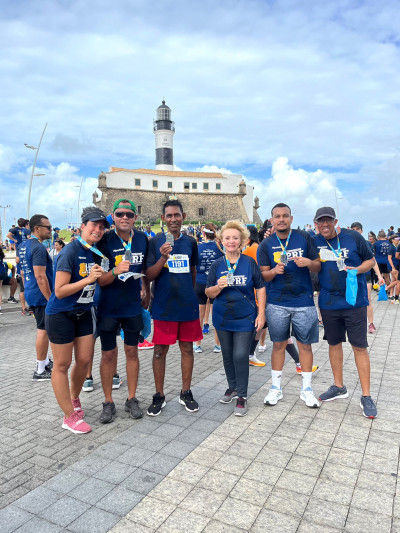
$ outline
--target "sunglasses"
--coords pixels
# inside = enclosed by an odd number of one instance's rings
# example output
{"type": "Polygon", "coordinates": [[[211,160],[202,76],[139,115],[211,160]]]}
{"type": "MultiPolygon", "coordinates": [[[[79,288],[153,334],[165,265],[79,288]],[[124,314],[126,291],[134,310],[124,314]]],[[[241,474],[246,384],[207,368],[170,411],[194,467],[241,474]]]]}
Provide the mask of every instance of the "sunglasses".
{"type": "Polygon", "coordinates": [[[135,213],[130,211],[131,212],[114,212],[114,216],[118,217],[119,218],[123,218],[125,216],[129,219],[133,219],[135,217],[135,213]]]}
{"type": "Polygon", "coordinates": [[[53,229],[52,228],[52,226],[50,225],[42,225],[40,224],[36,226],[41,227],[43,227],[48,229],[49,230],[53,229]]]}

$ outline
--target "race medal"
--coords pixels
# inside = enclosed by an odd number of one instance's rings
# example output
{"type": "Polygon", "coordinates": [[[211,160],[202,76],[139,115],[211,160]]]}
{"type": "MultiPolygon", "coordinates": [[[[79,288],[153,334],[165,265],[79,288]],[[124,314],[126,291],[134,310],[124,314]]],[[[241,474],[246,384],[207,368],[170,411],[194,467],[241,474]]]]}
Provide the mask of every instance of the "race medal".
{"type": "Polygon", "coordinates": [[[124,256],[124,260],[127,261],[129,261],[130,264],[132,259],[132,254],[131,250],[125,250],[124,256]]]}
{"type": "Polygon", "coordinates": [[[230,286],[234,284],[234,276],[233,272],[229,271],[227,275],[227,284],[230,286]]]}
{"type": "Polygon", "coordinates": [[[345,268],[345,262],[343,258],[341,256],[337,261],[337,267],[339,271],[343,271],[345,268]]]}
{"type": "Polygon", "coordinates": [[[281,263],[286,266],[287,264],[288,266],[288,257],[286,253],[287,252],[282,252],[280,255],[280,263],[281,263]]]}
{"type": "Polygon", "coordinates": [[[174,237],[171,233],[167,234],[166,239],[166,243],[171,245],[173,248],[174,244],[174,237]]]}
{"type": "Polygon", "coordinates": [[[110,263],[108,258],[104,257],[101,260],[101,267],[105,273],[109,271],[109,265],[110,263]]]}

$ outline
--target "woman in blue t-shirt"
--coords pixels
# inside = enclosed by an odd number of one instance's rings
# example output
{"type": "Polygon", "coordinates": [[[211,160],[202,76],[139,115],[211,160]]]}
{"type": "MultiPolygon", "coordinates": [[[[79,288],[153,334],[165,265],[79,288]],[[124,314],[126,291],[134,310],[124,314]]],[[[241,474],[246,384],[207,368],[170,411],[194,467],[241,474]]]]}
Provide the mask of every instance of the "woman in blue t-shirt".
{"type": "MultiPolygon", "coordinates": [[[[204,333],[208,333],[209,327],[208,323],[204,324],[207,329],[203,329],[203,324],[206,311],[208,297],[205,293],[207,278],[210,268],[214,261],[224,255],[216,241],[216,229],[215,225],[211,223],[207,223],[203,229],[203,242],[198,245],[198,253],[199,257],[196,269],[196,279],[195,290],[199,305],[199,313],[200,325],[204,333]]],[[[215,342],[214,353],[221,353],[220,344],[216,330],[214,327],[215,342]]],[[[201,341],[196,341],[194,348],[194,353],[202,353],[201,341]]],[[[210,306],[212,310],[213,299],[210,299],[210,306]]]]}
{"type": "Polygon", "coordinates": [[[265,323],[265,313],[266,295],[264,282],[259,267],[254,259],[241,254],[241,249],[249,239],[249,232],[237,221],[228,221],[221,230],[221,242],[225,251],[225,255],[213,263],[208,274],[206,294],[209,298],[214,298],[213,313],[213,323],[221,343],[224,367],[228,383],[228,388],[221,399],[221,403],[229,403],[236,397],[235,415],[242,416],[247,415],[247,393],[249,373],[249,366],[248,361],[250,346],[256,330],[260,331],[265,323]],[[254,290],[256,291],[258,303],[258,310],[256,304],[254,290]]]}
{"type": "Polygon", "coordinates": [[[99,208],[89,207],[83,210],[82,217],[81,236],[63,248],[56,258],[54,267],[55,271],[54,289],[46,306],[45,324],[54,357],[54,366],[52,372],[52,385],[57,400],[64,414],[62,427],[77,434],[88,433],[92,429],[83,419],[84,415],[79,398],[93,351],[94,345],[92,308],[97,279],[108,269],[107,260],[95,245],[103,237],[105,229],[109,224],[104,213],[99,208]],[[75,353],[75,363],[71,370],[71,384],[68,380],[68,371],[71,365],[73,349],[75,353]]]}

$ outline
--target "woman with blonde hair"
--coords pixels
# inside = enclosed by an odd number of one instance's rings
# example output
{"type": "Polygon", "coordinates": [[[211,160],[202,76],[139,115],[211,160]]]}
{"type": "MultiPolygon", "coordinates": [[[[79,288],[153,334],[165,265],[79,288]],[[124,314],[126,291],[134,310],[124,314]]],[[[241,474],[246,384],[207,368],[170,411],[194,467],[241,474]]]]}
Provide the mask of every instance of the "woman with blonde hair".
{"type": "Polygon", "coordinates": [[[260,331],[265,323],[266,291],[259,267],[254,259],[240,253],[249,237],[249,232],[239,221],[227,221],[220,231],[220,240],[224,248],[225,254],[213,263],[208,274],[206,293],[208,297],[214,299],[213,312],[213,323],[221,343],[224,367],[228,383],[228,388],[221,399],[221,403],[229,403],[236,398],[235,416],[243,416],[247,414],[247,393],[249,374],[249,366],[248,361],[250,346],[256,331],[260,331]],[[254,291],[256,291],[259,306],[257,310],[254,291]]]}

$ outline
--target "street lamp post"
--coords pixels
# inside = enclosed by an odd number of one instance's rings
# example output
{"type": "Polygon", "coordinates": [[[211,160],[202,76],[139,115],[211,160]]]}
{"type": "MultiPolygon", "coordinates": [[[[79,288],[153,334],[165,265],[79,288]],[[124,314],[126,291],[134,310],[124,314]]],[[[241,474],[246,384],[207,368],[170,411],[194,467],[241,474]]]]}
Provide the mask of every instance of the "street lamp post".
{"type": "MultiPolygon", "coordinates": [[[[6,222],[6,209],[12,207],[9,205],[4,205],[6,206],[0,205],[0,210],[1,208],[3,209],[3,213],[4,225],[5,231],[7,231],[6,228],[7,227],[6,222]]],[[[2,240],[2,233],[1,216],[0,219],[0,240],[2,240]]]]}
{"type": "Polygon", "coordinates": [[[38,155],[41,144],[47,125],[47,122],[42,133],[38,147],[36,148],[30,145],[25,144],[26,148],[32,149],[36,151],[35,157],[30,180],[28,196],[27,214],[27,218],[29,221],[30,215],[30,209],[31,191],[35,168],[38,155]]]}
{"type": "Polygon", "coordinates": [[[75,187],[79,187],[78,199],[77,208],[77,220],[79,223],[79,219],[80,203],[80,199],[81,193],[84,177],[82,176],[81,180],[80,185],[75,185],[75,187]]]}
{"type": "Polygon", "coordinates": [[[338,196],[337,193],[337,189],[335,186],[335,193],[336,211],[336,216],[339,221],[339,211],[338,200],[342,200],[343,198],[342,196],[338,196]]]}

